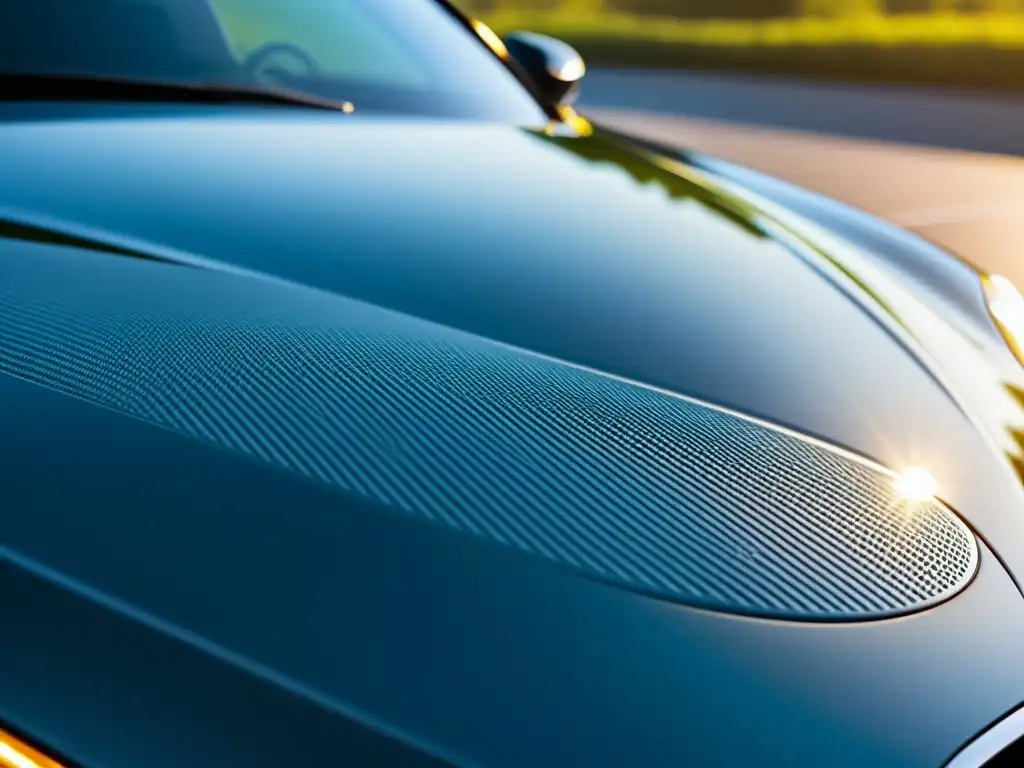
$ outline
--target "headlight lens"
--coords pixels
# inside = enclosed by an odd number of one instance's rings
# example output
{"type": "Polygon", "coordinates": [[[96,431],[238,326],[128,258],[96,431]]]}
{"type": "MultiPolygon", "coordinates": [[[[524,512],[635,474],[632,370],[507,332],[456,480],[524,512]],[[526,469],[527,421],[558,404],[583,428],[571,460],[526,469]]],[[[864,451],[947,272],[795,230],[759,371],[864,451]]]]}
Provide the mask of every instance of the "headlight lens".
{"type": "Polygon", "coordinates": [[[36,749],[23,742],[4,730],[0,729],[0,768],[63,768],[60,764],[44,755],[36,749]]]}
{"type": "Polygon", "coordinates": [[[986,300],[991,314],[1007,343],[1019,361],[1024,365],[1024,298],[1011,281],[1002,275],[995,274],[982,277],[982,282],[986,300]]]}

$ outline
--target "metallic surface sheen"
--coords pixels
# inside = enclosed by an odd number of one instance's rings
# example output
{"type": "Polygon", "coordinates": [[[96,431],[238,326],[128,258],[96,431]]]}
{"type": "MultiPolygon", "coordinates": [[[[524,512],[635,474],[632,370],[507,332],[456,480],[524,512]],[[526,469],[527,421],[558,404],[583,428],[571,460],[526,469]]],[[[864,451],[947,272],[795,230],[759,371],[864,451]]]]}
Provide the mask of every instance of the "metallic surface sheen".
{"type": "Polygon", "coordinates": [[[1024,737],[1024,710],[1018,709],[982,733],[959,752],[943,768],[982,768],[1005,749],[1024,737]]]}
{"type": "Polygon", "coordinates": [[[622,587],[692,605],[737,613],[822,620],[865,619],[907,613],[947,599],[967,585],[977,571],[977,545],[969,529],[937,502],[914,503],[898,497],[891,473],[828,448],[701,404],[347,300],[256,280],[82,253],[57,259],[40,252],[14,261],[0,293],[0,370],[323,481],[381,504],[495,541],[622,587]],[[59,282],[48,279],[57,269],[66,276],[59,282]]]}
{"type": "MultiPolygon", "coordinates": [[[[638,147],[601,130],[586,138],[558,138],[502,126],[264,109],[126,105],[0,105],[0,279],[10,326],[37,334],[0,337],[7,350],[69,334],[66,353],[27,351],[16,376],[0,374],[0,605],[11,620],[0,634],[0,723],[84,765],[117,768],[273,766],[330,762],[515,766],[756,764],[854,766],[937,766],[1024,698],[1024,605],[1018,585],[1024,575],[1024,375],[986,315],[976,273],[937,250],[832,204],[724,166],[638,147]],[[361,494],[321,480],[329,469],[319,457],[297,474],[295,431],[248,422],[231,434],[208,415],[252,407],[273,378],[289,380],[293,402],[272,405],[301,410],[307,437],[325,429],[331,413],[303,406],[323,380],[301,375],[317,359],[308,347],[321,308],[345,306],[361,318],[401,312],[403,328],[443,335],[475,350],[573,372],[507,397],[533,395],[528,420],[549,425],[547,449],[565,446],[570,430],[554,431],[554,416],[585,416],[547,397],[584,378],[630,405],[687,415],[694,399],[810,435],[892,468],[924,467],[937,479],[940,497],[979,535],[978,574],[955,598],[892,620],[829,623],[748,618],[653,598],[536,556],[405,513],[395,485],[361,494]],[[138,373],[137,379],[91,390],[67,377],[71,361],[138,373]],[[187,361],[202,354],[238,376],[190,393],[187,361]],[[172,369],[183,389],[140,400],[150,376],[172,369]],[[201,441],[95,402],[160,416],[201,441]],[[266,319],[257,344],[241,347],[237,327],[266,319]],[[94,403],[20,377],[30,373],[91,397],[94,403]],[[88,323],[76,322],[85,291],[95,291],[88,323]],[[185,333],[186,319],[202,319],[209,336],[185,333]],[[26,323],[27,297],[50,297],[26,323]],[[172,305],[169,337],[154,330],[172,305]],[[255,721],[277,724],[251,740],[255,721]]],[[[464,459],[502,479],[527,454],[484,386],[468,390],[447,353],[406,361],[402,370],[436,377],[388,377],[379,353],[350,368],[408,402],[429,387],[450,423],[477,418],[464,459]],[[493,444],[510,462],[494,464],[493,444]]],[[[621,489],[605,475],[567,501],[567,487],[548,493],[545,478],[579,477],[563,451],[559,468],[540,467],[510,508],[532,494],[625,528],[650,521],[656,506],[650,476],[633,479],[632,518],[607,497],[580,504],[594,488],[621,489]]],[[[442,442],[415,442],[391,427],[418,418],[401,408],[381,409],[355,436],[411,473],[449,461],[442,442]]],[[[593,418],[586,424],[624,467],[656,463],[664,439],[615,444],[623,420],[593,418]]],[[[435,493],[491,505],[469,465],[435,493]]],[[[359,457],[322,438],[338,467],[359,457]]],[[[330,408],[369,408],[356,398],[330,408]]]]}

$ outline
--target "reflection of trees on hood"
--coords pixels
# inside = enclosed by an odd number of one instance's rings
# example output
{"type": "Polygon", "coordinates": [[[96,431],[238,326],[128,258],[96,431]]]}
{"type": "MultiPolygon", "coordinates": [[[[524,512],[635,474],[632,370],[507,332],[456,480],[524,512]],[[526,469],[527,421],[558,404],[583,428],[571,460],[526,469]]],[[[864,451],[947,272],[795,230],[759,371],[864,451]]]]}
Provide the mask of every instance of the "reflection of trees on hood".
{"type": "MultiPolygon", "coordinates": [[[[590,162],[612,166],[626,173],[641,186],[658,185],[673,200],[695,202],[754,236],[767,239],[776,239],[756,223],[764,214],[754,206],[729,194],[680,176],[648,160],[643,149],[635,149],[613,136],[596,129],[592,137],[582,138],[555,137],[529,130],[527,134],[552,144],[590,162]]],[[[892,305],[842,259],[792,230],[784,222],[776,221],[795,240],[799,241],[820,258],[842,273],[867,299],[902,327],[907,327],[892,305]]]]}
{"type": "Polygon", "coordinates": [[[589,162],[611,166],[628,174],[634,181],[643,186],[657,185],[673,200],[697,202],[756,237],[768,237],[753,221],[758,212],[747,204],[682,177],[651,162],[644,155],[642,150],[635,150],[596,129],[593,136],[585,138],[556,137],[531,131],[527,134],[559,147],[589,162]]]}
{"type": "MultiPolygon", "coordinates": [[[[1024,483],[1024,426],[1006,425],[1010,436],[1019,447],[1019,451],[1015,454],[1009,454],[1009,460],[1024,483]]],[[[1021,424],[1024,425],[1024,391],[1015,385],[1011,384],[1006,384],[1006,389],[1014,400],[1022,408],[1022,417],[1021,424]]]]}

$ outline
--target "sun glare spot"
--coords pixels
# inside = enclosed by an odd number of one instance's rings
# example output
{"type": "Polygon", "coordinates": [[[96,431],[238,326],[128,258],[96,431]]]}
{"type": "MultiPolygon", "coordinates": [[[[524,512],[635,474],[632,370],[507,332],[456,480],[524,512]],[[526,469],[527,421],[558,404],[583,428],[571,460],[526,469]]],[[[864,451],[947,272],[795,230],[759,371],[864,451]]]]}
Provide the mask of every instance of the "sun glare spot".
{"type": "Polygon", "coordinates": [[[903,500],[911,502],[923,502],[933,498],[935,494],[937,484],[935,479],[927,470],[917,467],[906,469],[894,481],[894,487],[897,493],[903,500]]]}

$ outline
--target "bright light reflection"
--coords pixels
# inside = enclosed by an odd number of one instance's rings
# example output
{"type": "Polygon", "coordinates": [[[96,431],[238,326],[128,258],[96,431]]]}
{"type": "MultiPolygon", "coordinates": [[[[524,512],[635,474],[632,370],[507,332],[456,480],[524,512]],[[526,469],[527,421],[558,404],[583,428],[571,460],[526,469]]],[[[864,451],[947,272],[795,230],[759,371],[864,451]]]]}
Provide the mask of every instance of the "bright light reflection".
{"type": "Polygon", "coordinates": [[[508,50],[501,38],[489,27],[484,23],[478,20],[472,19],[471,24],[477,34],[488,46],[491,50],[501,58],[508,58],[509,54],[508,50]]]}
{"type": "Polygon", "coordinates": [[[935,495],[937,484],[936,480],[926,469],[915,467],[906,470],[895,479],[893,484],[896,491],[903,500],[913,502],[922,502],[932,499],[935,495]]]}
{"type": "Polygon", "coordinates": [[[1012,282],[1002,275],[994,274],[985,277],[983,283],[987,302],[992,315],[999,325],[1009,345],[1020,360],[1024,363],[1024,298],[1012,282]]]}
{"type": "Polygon", "coordinates": [[[0,730],[0,768],[61,768],[61,766],[4,731],[0,730]]]}
{"type": "Polygon", "coordinates": [[[563,64],[557,73],[553,73],[554,77],[564,82],[571,83],[581,79],[585,73],[585,65],[582,59],[577,57],[570,59],[563,64]]]}

